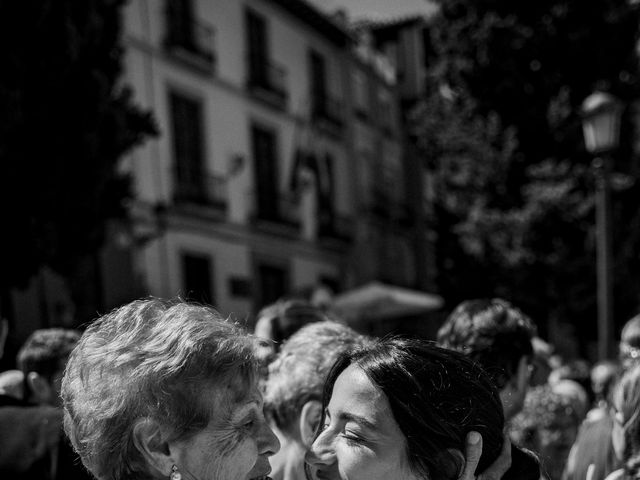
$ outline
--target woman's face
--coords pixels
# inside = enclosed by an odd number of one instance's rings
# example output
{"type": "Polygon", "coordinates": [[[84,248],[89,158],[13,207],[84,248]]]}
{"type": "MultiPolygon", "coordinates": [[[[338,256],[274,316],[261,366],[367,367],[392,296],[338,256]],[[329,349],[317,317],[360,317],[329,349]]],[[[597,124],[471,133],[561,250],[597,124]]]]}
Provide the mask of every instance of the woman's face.
{"type": "Polygon", "coordinates": [[[325,413],[326,417],[321,433],[312,446],[307,459],[314,480],[375,480],[379,479],[414,480],[420,478],[410,470],[406,449],[406,439],[394,418],[387,398],[383,392],[371,382],[364,372],[356,366],[350,365],[336,380],[330,401],[325,413]]]}
{"type": "Polygon", "coordinates": [[[184,480],[247,480],[260,479],[269,474],[271,469],[268,457],[278,451],[280,447],[278,440],[268,425],[263,414],[263,401],[257,385],[252,385],[249,391],[242,389],[245,394],[239,394],[238,389],[231,386],[223,389],[216,387],[209,390],[207,400],[211,404],[212,413],[209,424],[205,428],[189,438],[175,443],[176,454],[174,460],[184,480]]]}

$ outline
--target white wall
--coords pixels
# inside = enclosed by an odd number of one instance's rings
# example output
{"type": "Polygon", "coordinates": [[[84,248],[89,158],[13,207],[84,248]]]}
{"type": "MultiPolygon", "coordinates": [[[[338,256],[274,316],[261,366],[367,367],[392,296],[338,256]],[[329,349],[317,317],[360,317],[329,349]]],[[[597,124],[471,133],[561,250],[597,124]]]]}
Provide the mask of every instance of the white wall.
{"type": "MultiPolygon", "coordinates": [[[[135,187],[140,199],[153,203],[160,201],[170,204],[172,200],[173,157],[168,100],[170,90],[201,100],[204,121],[203,132],[207,173],[227,179],[228,202],[225,226],[192,222],[189,227],[173,222],[164,236],[149,243],[140,254],[149,293],[163,296],[176,296],[182,288],[181,269],[181,252],[188,250],[208,254],[212,259],[214,295],[218,308],[225,314],[233,312],[240,317],[248,315],[253,307],[252,299],[232,297],[228,291],[229,277],[252,277],[256,255],[287,259],[292,288],[314,284],[320,276],[338,277],[344,267],[340,255],[325,252],[313,239],[283,239],[256,232],[248,223],[253,205],[254,178],[250,131],[253,122],[276,130],[281,192],[287,190],[295,147],[300,143],[299,120],[307,118],[310,106],[309,48],[325,56],[330,96],[347,103],[350,87],[345,82],[350,81],[348,55],[301,21],[265,0],[196,0],[194,10],[197,21],[214,28],[215,69],[211,75],[183,65],[168,55],[163,46],[165,31],[165,1],[137,0],[128,3],[124,13],[127,51],[125,59],[126,81],[134,87],[136,103],[153,110],[160,132],[159,136],[131,154],[127,162],[135,177],[135,187]],[[246,48],[245,12],[247,7],[263,15],[267,20],[271,60],[287,70],[288,103],[285,111],[272,108],[251,98],[246,89],[246,48]],[[228,235],[229,230],[237,229],[237,235],[228,235]]],[[[321,151],[330,152],[334,160],[335,206],[339,215],[353,217],[357,211],[353,156],[351,125],[347,116],[342,137],[313,131],[313,144],[321,151]]],[[[314,218],[306,218],[304,222],[315,222],[314,218]]],[[[303,226],[300,231],[314,231],[303,226]]]]}

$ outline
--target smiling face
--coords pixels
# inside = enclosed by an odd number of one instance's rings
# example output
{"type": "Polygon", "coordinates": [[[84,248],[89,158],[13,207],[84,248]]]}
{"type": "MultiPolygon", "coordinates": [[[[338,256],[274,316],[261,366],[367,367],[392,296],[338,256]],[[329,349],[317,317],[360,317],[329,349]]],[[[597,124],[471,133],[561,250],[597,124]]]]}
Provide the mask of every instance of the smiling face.
{"type": "Polygon", "coordinates": [[[195,478],[199,480],[248,480],[260,478],[269,474],[270,468],[268,457],[279,450],[280,446],[276,437],[268,425],[263,414],[263,404],[262,397],[256,385],[252,385],[251,389],[244,395],[239,395],[229,388],[222,392],[215,388],[208,392],[212,410],[211,419],[206,427],[187,439],[178,441],[173,444],[176,465],[186,479],[195,478]]]}
{"type": "Polygon", "coordinates": [[[382,391],[374,385],[359,367],[351,365],[339,375],[334,385],[330,401],[325,412],[325,419],[322,431],[313,444],[307,458],[314,480],[376,480],[381,479],[416,480],[420,477],[411,471],[407,455],[406,439],[395,420],[388,400],[382,391]]]}

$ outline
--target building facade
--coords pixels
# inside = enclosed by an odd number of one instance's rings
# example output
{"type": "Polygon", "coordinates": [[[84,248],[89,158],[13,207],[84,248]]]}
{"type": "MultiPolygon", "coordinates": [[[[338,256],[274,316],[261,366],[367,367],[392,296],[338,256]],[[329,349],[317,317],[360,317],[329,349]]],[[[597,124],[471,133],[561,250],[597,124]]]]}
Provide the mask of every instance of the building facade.
{"type": "Polygon", "coordinates": [[[132,86],[138,103],[154,112],[161,135],[133,153],[125,162],[135,181],[137,200],[132,209],[134,220],[135,245],[134,270],[145,292],[166,298],[178,295],[215,304],[223,313],[249,319],[256,310],[282,296],[324,284],[337,291],[377,278],[409,286],[411,280],[400,275],[395,251],[403,252],[402,264],[410,268],[412,254],[391,237],[390,222],[381,221],[374,228],[371,218],[399,219],[402,202],[402,152],[394,73],[379,54],[366,54],[352,36],[343,19],[327,17],[303,1],[267,0],[172,0],[166,1],[136,0],[125,7],[125,81],[132,86]],[[386,233],[383,241],[371,241],[386,233]]]}

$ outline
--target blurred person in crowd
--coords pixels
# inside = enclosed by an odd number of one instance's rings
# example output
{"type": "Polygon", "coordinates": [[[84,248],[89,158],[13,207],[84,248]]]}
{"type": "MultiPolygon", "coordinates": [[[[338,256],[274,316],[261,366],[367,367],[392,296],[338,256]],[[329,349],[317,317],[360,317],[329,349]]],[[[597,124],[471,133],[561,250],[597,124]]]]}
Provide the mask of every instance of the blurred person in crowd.
{"type": "Polygon", "coordinates": [[[503,437],[504,415],[499,394],[491,379],[478,364],[459,352],[441,348],[420,340],[384,339],[341,355],[329,374],[323,393],[320,428],[307,456],[309,478],[316,480],[369,480],[388,479],[409,480],[426,479],[456,480],[473,474],[475,467],[467,464],[463,452],[470,433],[475,430],[483,436],[483,451],[477,468],[482,471],[499,459],[502,451],[512,451],[511,465],[502,478],[523,480],[539,478],[539,467],[536,458],[513,446],[503,437]]]}
{"type": "MultiPolygon", "coordinates": [[[[11,373],[13,387],[17,391],[0,393],[0,478],[8,478],[24,480],[45,480],[54,479],[64,451],[62,439],[62,412],[58,405],[56,389],[52,384],[54,377],[60,378],[67,357],[79,337],[77,333],[72,335],[68,344],[66,334],[48,336],[50,331],[37,331],[31,335],[18,354],[18,364],[22,369],[19,374],[11,373]],[[23,380],[19,387],[15,384],[15,379],[23,380]],[[40,342],[45,337],[52,341],[44,341],[45,347],[40,342]],[[39,395],[46,389],[50,395],[39,395]],[[29,378],[35,381],[35,385],[30,385],[29,378]],[[33,393],[32,388],[36,389],[40,393],[33,393]],[[40,389],[41,383],[48,384],[40,389]]],[[[69,479],[77,478],[61,471],[69,479]]]]}
{"type": "Polygon", "coordinates": [[[621,336],[619,346],[619,356],[623,369],[625,370],[638,363],[640,359],[640,313],[626,322],[621,332],[621,336]]]}
{"type": "MultiPolygon", "coordinates": [[[[614,425],[614,420],[608,412],[600,412],[608,414],[598,415],[594,418],[590,416],[583,422],[572,450],[562,480],[585,480],[587,473],[591,476],[590,480],[603,480],[607,475],[620,467],[620,461],[616,456],[612,442],[612,432],[614,425]]],[[[619,356],[622,372],[640,363],[640,315],[636,315],[626,322],[621,332],[619,347],[619,356]]]]}
{"type": "Polygon", "coordinates": [[[74,330],[59,328],[37,330],[29,336],[17,354],[17,366],[24,374],[24,399],[29,403],[41,405],[61,406],[60,390],[63,373],[70,354],[80,338],[80,332],[74,330]]]}
{"type": "Polygon", "coordinates": [[[530,389],[527,393],[522,411],[513,418],[509,428],[512,440],[516,444],[539,453],[543,471],[550,480],[560,479],[571,448],[576,437],[581,419],[580,413],[576,411],[573,399],[566,395],[554,391],[550,385],[542,385],[530,389]]]}
{"type": "Polygon", "coordinates": [[[499,389],[506,419],[512,418],[522,407],[532,371],[532,362],[533,352],[532,339],[535,335],[536,329],[530,319],[518,309],[505,300],[495,298],[464,301],[455,308],[438,331],[437,340],[441,346],[463,352],[482,366],[491,377],[499,389]]]}
{"type": "Polygon", "coordinates": [[[533,357],[531,364],[532,366],[532,370],[528,385],[532,386],[545,385],[548,381],[548,377],[552,370],[551,363],[551,358],[554,350],[553,346],[539,337],[532,337],[533,357]]]}
{"type": "Polygon", "coordinates": [[[612,432],[612,443],[617,457],[621,462],[622,467],[606,476],[606,480],[633,480],[640,479],[640,364],[635,364],[626,371],[615,388],[612,397],[612,414],[614,421],[612,432]]]}
{"type": "Polygon", "coordinates": [[[562,379],[550,385],[553,392],[563,396],[569,400],[572,404],[575,412],[578,416],[581,423],[586,416],[589,410],[591,404],[587,393],[580,383],[569,379],[562,379]]]}
{"type": "MultiPolygon", "coordinates": [[[[38,329],[30,335],[17,353],[17,365],[24,375],[24,400],[28,403],[41,406],[50,406],[60,409],[62,405],[60,394],[62,377],[71,352],[80,339],[80,332],[75,330],[60,328],[38,329]]],[[[65,480],[82,480],[91,478],[88,472],[82,466],[78,457],[74,452],[63,432],[62,425],[60,424],[57,443],[48,454],[50,458],[41,465],[49,472],[47,478],[65,480]]]]}
{"type": "Polygon", "coordinates": [[[610,413],[611,401],[611,397],[613,389],[619,378],[621,373],[621,366],[616,362],[609,360],[597,362],[592,369],[590,374],[592,389],[594,393],[594,402],[593,407],[588,413],[587,420],[594,421],[610,413]]]}
{"type": "Polygon", "coordinates": [[[591,380],[590,376],[591,368],[588,362],[583,359],[573,359],[553,369],[548,378],[548,383],[553,384],[566,380],[570,380],[579,384],[584,390],[588,398],[589,405],[591,405],[595,399],[591,386],[591,380]]]}
{"type": "Polygon", "coordinates": [[[260,355],[267,359],[267,363],[272,359],[279,349],[282,343],[303,326],[311,323],[330,319],[324,311],[305,300],[295,299],[289,300],[280,300],[261,309],[257,316],[256,324],[254,330],[255,336],[268,341],[268,345],[262,346],[260,355]]]}
{"type": "Polygon", "coordinates": [[[11,397],[17,400],[20,400],[24,398],[24,375],[22,371],[13,369],[15,370],[8,370],[0,373],[0,395],[3,395],[11,397]]]}
{"type": "Polygon", "coordinates": [[[271,461],[273,470],[270,476],[275,480],[305,480],[304,463],[304,456],[311,444],[322,413],[322,392],[325,379],[331,367],[341,353],[353,350],[357,346],[365,345],[369,340],[345,325],[332,321],[319,321],[304,326],[285,341],[276,358],[269,367],[268,379],[265,384],[265,414],[281,445],[280,451],[272,457],[271,461]]]}

